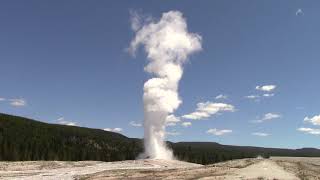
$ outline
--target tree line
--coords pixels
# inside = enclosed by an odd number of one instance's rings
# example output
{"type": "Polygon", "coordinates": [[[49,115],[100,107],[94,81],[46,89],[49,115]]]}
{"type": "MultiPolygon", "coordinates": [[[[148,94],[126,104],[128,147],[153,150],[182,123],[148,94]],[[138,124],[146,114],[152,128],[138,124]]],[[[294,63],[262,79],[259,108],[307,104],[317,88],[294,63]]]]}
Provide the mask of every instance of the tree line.
{"type": "MultiPolygon", "coordinates": [[[[130,138],[117,133],[105,131],[98,129],[94,129],[45,123],[21,117],[4,114],[0,114],[0,161],[25,161],[48,160],[73,161],[89,160],[104,161],[110,161],[133,160],[143,151],[143,143],[142,139],[130,138]]],[[[228,160],[246,158],[253,158],[258,156],[262,156],[266,158],[270,156],[303,156],[320,157],[320,150],[309,148],[295,150],[291,149],[264,148],[258,147],[229,146],[211,142],[179,142],[177,143],[167,142],[168,147],[172,149],[175,157],[180,160],[203,164],[209,164],[228,160]]]]}

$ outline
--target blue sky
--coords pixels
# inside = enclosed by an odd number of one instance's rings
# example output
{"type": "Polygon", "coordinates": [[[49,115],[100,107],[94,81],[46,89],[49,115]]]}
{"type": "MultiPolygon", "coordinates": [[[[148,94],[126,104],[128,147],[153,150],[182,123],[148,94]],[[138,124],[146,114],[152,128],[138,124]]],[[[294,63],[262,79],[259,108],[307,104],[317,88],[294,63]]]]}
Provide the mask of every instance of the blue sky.
{"type": "Polygon", "coordinates": [[[183,76],[179,86],[179,94],[183,102],[175,114],[178,117],[195,112],[198,104],[204,102],[231,104],[235,110],[226,111],[196,120],[181,118],[181,122],[167,128],[171,134],[168,139],[174,141],[212,141],[226,144],[292,148],[309,147],[319,147],[320,121],[320,84],[319,80],[320,54],[320,44],[319,1],[244,1],[202,1],[197,3],[193,1],[165,1],[13,1],[1,1],[0,12],[0,112],[29,117],[51,123],[75,124],[80,126],[104,129],[122,128],[121,133],[131,137],[143,137],[143,128],[130,125],[131,120],[138,124],[143,122],[143,105],[142,98],[144,82],[151,77],[142,69],[146,64],[146,55],[142,50],[138,51],[136,57],[132,57],[126,50],[134,36],[130,26],[130,11],[136,11],[159,19],[164,12],[175,10],[182,12],[187,21],[189,31],[200,34],[202,38],[202,51],[192,55],[185,67],[183,76]],[[191,126],[185,127],[180,124],[184,122],[190,122],[191,126]],[[228,97],[215,99],[219,95],[224,95],[228,97]],[[263,97],[267,93],[271,97],[263,97]]]}

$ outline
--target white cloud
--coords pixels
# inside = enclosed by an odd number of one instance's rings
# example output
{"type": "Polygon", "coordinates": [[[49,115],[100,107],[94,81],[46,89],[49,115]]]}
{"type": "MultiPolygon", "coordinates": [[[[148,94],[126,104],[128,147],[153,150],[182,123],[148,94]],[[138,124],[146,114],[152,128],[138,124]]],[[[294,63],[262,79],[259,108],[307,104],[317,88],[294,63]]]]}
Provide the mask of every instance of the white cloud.
{"type": "Polygon", "coordinates": [[[64,121],[64,117],[61,117],[56,120],[58,121],[64,121]]]}
{"type": "Polygon", "coordinates": [[[17,107],[26,106],[27,104],[26,100],[25,100],[21,98],[19,99],[9,99],[10,103],[10,105],[17,107]]]}
{"type": "Polygon", "coordinates": [[[228,99],[228,96],[226,95],[221,94],[217,96],[214,98],[218,100],[219,99],[228,99]]]}
{"type": "Polygon", "coordinates": [[[66,122],[65,125],[71,126],[75,126],[78,125],[74,122],[66,122]]]}
{"type": "Polygon", "coordinates": [[[180,122],[181,121],[180,118],[175,116],[176,115],[170,114],[172,115],[168,115],[166,119],[166,126],[175,126],[177,122],[180,122]]]}
{"type": "Polygon", "coordinates": [[[232,130],[227,129],[219,130],[215,128],[214,129],[210,129],[206,132],[209,134],[216,135],[216,136],[220,136],[225,134],[232,133],[232,130]]]}
{"type": "Polygon", "coordinates": [[[174,123],[180,122],[180,119],[174,115],[170,114],[172,115],[168,115],[166,119],[166,122],[176,122],[174,123]]]}
{"type": "Polygon", "coordinates": [[[260,95],[262,96],[258,95],[249,95],[244,97],[247,99],[252,99],[250,100],[261,101],[259,100],[263,97],[269,98],[267,97],[272,97],[276,94],[272,93],[266,93],[264,94],[260,95]]]}
{"type": "Polygon", "coordinates": [[[172,132],[166,132],[166,135],[173,136],[177,136],[181,134],[181,133],[174,131],[172,132]]]}
{"type": "Polygon", "coordinates": [[[141,127],[143,125],[140,123],[136,123],[135,121],[131,121],[129,124],[132,126],[137,127],[141,127]]]}
{"type": "Polygon", "coordinates": [[[120,132],[124,129],[120,128],[114,128],[113,130],[116,132],[120,132]]]}
{"type": "Polygon", "coordinates": [[[300,16],[304,15],[304,11],[303,13],[302,9],[298,9],[295,14],[296,16],[300,16]]]}
{"type": "Polygon", "coordinates": [[[279,114],[275,113],[267,113],[265,114],[264,114],[262,118],[258,120],[253,121],[259,123],[266,121],[274,119],[277,119],[283,117],[279,114]]]}
{"type": "Polygon", "coordinates": [[[6,99],[5,98],[1,98],[0,96],[0,101],[5,101],[6,99]]]}
{"type": "Polygon", "coordinates": [[[305,122],[309,122],[313,124],[314,125],[320,125],[320,115],[316,115],[316,116],[311,117],[313,118],[305,117],[304,120],[305,122]]]}
{"type": "Polygon", "coordinates": [[[258,132],[254,132],[254,133],[251,134],[255,136],[265,137],[271,135],[267,133],[258,132]]]}
{"type": "Polygon", "coordinates": [[[190,122],[183,122],[181,125],[185,127],[188,127],[192,125],[192,123],[190,122]]]}
{"type": "Polygon", "coordinates": [[[272,93],[267,93],[262,95],[265,97],[272,97],[276,94],[272,93]]]}
{"type": "Polygon", "coordinates": [[[226,111],[227,112],[234,112],[235,110],[234,106],[229,104],[219,103],[208,102],[210,101],[202,103],[202,102],[197,104],[197,108],[195,112],[185,115],[182,116],[183,118],[188,119],[198,120],[200,119],[207,118],[220,112],[226,111]]]}
{"type": "Polygon", "coordinates": [[[250,99],[257,99],[261,97],[258,95],[247,95],[249,96],[245,96],[245,98],[250,99]]]}
{"type": "Polygon", "coordinates": [[[314,135],[320,135],[320,129],[307,128],[301,127],[302,128],[298,128],[297,130],[303,132],[314,135]]]}
{"type": "Polygon", "coordinates": [[[76,122],[68,121],[65,120],[64,117],[61,117],[57,119],[58,123],[64,125],[72,126],[76,126],[78,124],[76,122]]]}
{"type": "Polygon", "coordinates": [[[279,118],[282,116],[280,114],[272,113],[268,113],[264,115],[263,120],[269,120],[279,118]]]}
{"type": "Polygon", "coordinates": [[[102,130],[106,131],[115,132],[120,132],[124,130],[121,128],[106,128],[102,130]]]}
{"type": "Polygon", "coordinates": [[[273,91],[276,87],[276,85],[265,85],[261,86],[256,86],[256,90],[264,91],[269,92],[273,91]]]}

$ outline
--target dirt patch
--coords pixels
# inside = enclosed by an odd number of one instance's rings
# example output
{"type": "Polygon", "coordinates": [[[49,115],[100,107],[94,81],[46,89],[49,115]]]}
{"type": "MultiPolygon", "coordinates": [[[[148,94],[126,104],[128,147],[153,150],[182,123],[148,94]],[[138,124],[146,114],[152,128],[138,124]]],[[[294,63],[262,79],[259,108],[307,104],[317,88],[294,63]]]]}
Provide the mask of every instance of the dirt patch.
{"type": "Polygon", "coordinates": [[[319,180],[320,178],[320,158],[314,158],[294,157],[272,157],[272,158],[277,164],[281,166],[286,170],[290,172],[295,173],[300,179],[313,180],[319,180]]]}

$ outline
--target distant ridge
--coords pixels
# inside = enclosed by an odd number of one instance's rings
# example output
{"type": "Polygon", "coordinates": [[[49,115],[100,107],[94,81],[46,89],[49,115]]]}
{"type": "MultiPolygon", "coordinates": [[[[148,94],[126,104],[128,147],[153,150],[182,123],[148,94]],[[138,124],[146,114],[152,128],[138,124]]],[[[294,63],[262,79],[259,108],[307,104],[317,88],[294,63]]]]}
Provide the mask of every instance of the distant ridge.
{"type": "MultiPolygon", "coordinates": [[[[10,115],[0,113],[0,161],[7,161],[42,160],[58,160],[71,161],[90,160],[109,161],[130,160],[134,159],[142,152],[143,148],[141,139],[127,137],[118,133],[110,132],[99,129],[93,129],[89,128],[45,123],[26,118],[10,115]]],[[[208,164],[227,160],[243,158],[256,157],[260,155],[265,157],[274,156],[295,156],[320,157],[320,150],[315,148],[289,149],[269,148],[246,146],[241,146],[223,145],[213,142],[180,142],[176,143],[168,142],[168,146],[172,148],[176,157],[181,160],[203,164],[208,164]]]]}

